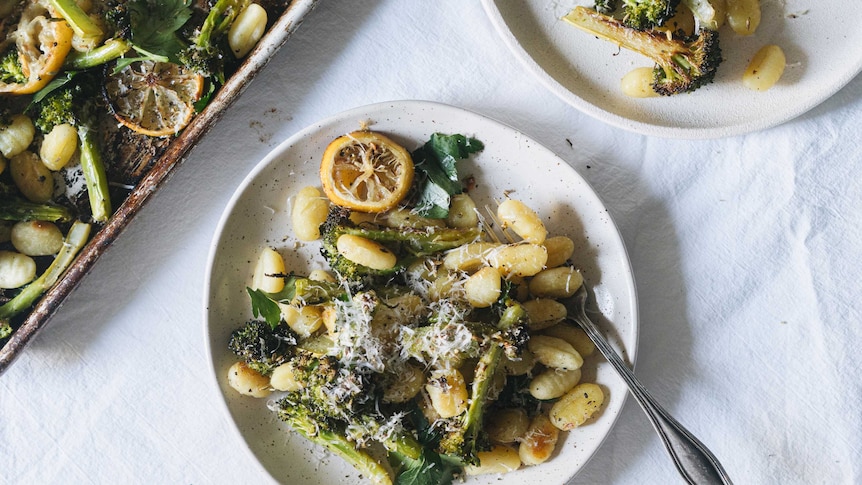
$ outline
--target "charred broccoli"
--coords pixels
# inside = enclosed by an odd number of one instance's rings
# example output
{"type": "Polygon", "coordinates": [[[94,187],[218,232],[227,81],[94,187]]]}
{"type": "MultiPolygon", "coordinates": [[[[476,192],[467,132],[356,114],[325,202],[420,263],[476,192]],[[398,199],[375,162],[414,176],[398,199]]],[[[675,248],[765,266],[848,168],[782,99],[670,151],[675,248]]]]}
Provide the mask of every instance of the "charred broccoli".
{"type": "Polygon", "coordinates": [[[646,56],[655,61],[654,80],[652,86],[656,93],[663,95],[670,95],[693,91],[700,87],[713,81],[718,67],[722,60],[718,32],[702,28],[696,35],[686,38],[669,38],[666,33],[655,31],[640,31],[627,26],[623,22],[584,7],[577,7],[563,18],[573,25],[589,33],[646,56]]]}
{"type": "Polygon", "coordinates": [[[489,403],[489,394],[494,375],[503,355],[517,357],[529,338],[526,329],[526,312],[520,304],[513,300],[507,300],[505,309],[500,317],[497,327],[499,332],[484,351],[478,362],[474,376],[469,404],[466,412],[452,419],[445,425],[439,445],[439,452],[458,458],[462,463],[478,465],[478,452],[488,448],[487,438],[482,429],[484,413],[489,403]]]}
{"type": "Polygon", "coordinates": [[[330,266],[340,277],[349,281],[360,281],[368,277],[391,276],[401,271],[416,257],[448,250],[479,239],[481,232],[478,228],[459,229],[430,227],[426,228],[378,228],[353,225],[349,219],[349,211],[336,207],[331,210],[327,219],[321,227],[322,241],[321,253],[326,259],[330,266]],[[353,262],[338,251],[337,247],[338,239],[345,234],[363,237],[381,244],[397,254],[398,262],[394,267],[386,269],[374,269],[353,262]]]}
{"type": "MultiPolygon", "coordinates": [[[[375,442],[382,444],[398,469],[398,473],[419,468],[426,472],[428,464],[422,446],[414,436],[404,428],[401,422],[403,415],[398,413],[387,419],[379,410],[379,393],[373,376],[343,364],[334,356],[318,356],[303,350],[298,350],[289,363],[295,389],[286,393],[272,405],[278,417],[309,440],[324,446],[343,458],[369,477],[375,483],[392,483],[389,472],[362,449],[375,442]]],[[[434,457],[428,457],[429,462],[435,462],[434,457]]]]}
{"type": "Polygon", "coordinates": [[[178,57],[182,64],[205,77],[215,77],[219,82],[224,83],[224,67],[225,53],[228,49],[224,46],[225,42],[224,36],[237,16],[248,4],[249,0],[218,0],[210,10],[203,24],[192,40],[192,44],[179,52],[178,57]]]}
{"type": "Polygon", "coordinates": [[[639,30],[646,30],[663,25],[669,19],[674,16],[678,4],[680,0],[623,0],[623,8],[624,12],[623,21],[626,25],[639,30]]]}
{"type": "Polygon", "coordinates": [[[100,84],[87,74],[80,74],[59,87],[47,93],[31,105],[30,110],[34,113],[35,125],[45,134],[49,133],[55,125],[66,123],[75,127],[79,137],[80,161],[85,177],[93,220],[97,222],[105,222],[112,213],[112,209],[106,171],[99,146],[96,116],[96,103],[97,95],[93,89],[100,84]]]}
{"type": "Polygon", "coordinates": [[[288,361],[293,354],[294,348],[297,342],[296,334],[284,323],[273,328],[267,323],[259,320],[251,320],[242,327],[232,332],[228,346],[230,350],[247,363],[249,367],[263,375],[269,375],[278,366],[288,361]]]}
{"type": "Polygon", "coordinates": [[[0,57],[0,83],[15,84],[24,84],[28,81],[28,77],[24,73],[17,49],[13,46],[0,57]]]}

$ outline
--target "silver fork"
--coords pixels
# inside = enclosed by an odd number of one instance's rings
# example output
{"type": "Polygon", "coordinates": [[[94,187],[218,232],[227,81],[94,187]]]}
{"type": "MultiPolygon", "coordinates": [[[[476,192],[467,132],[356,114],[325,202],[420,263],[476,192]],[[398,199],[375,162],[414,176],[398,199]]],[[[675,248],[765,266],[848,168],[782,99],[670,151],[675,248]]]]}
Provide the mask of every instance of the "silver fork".
{"type": "Polygon", "coordinates": [[[611,365],[619,374],[661,438],[662,442],[679,472],[688,483],[693,485],[714,484],[730,485],[732,482],[722,466],[706,446],[677,421],[654,399],[626,365],[617,352],[613,349],[594,323],[587,316],[585,310],[588,293],[586,286],[582,285],[573,296],[564,302],[569,313],[569,318],[582,328],[611,365]]]}

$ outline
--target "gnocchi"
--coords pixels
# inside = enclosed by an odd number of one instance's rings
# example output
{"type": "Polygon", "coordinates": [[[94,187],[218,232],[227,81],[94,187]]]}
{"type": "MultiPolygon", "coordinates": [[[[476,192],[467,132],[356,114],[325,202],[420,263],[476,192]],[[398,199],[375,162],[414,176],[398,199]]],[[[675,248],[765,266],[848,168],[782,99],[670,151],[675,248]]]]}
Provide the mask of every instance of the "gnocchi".
{"type": "Polygon", "coordinates": [[[572,267],[559,267],[542,271],[534,276],[529,285],[530,292],[534,297],[541,298],[567,298],[573,296],[583,283],[583,278],[580,272],[572,267]]]}
{"type": "Polygon", "coordinates": [[[486,267],[481,269],[467,279],[464,285],[464,290],[468,301],[474,308],[486,308],[490,306],[499,299],[501,292],[501,275],[500,271],[493,267],[486,267]]]}
{"type": "Polygon", "coordinates": [[[526,465],[537,465],[543,463],[548,460],[555,449],[559,434],[559,429],[554,426],[546,415],[540,413],[532,421],[520,443],[518,451],[521,462],[526,465]]]}
{"type": "Polygon", "coordinates": [[[0,250],[0,288],[7,289],[12,289],[21,287],[35,279],[36,275],[36,263],[31,257],[17,252],[12,251],[0,250]]]}
{"type": "Polygon", "coordinates": [[[0,123],[0,152],[4,157],[11,158],[24,152],[32,144],[35,134],[35,126],[28,116],[22,114],[18,114],[11,117],[8,124],[4,124],[0,123]]]}
{"type": "Polygon", "coordinates": [[[269,247],[265,247],[259,256],[254,272],[251,288],[269,293],[279,293],[284,287],[284,277],[286,270],[285,264],[281,255],[276,251],[269,247]]]}
{"type": "Polygon", "coordinates": [[[59,228],[54,223],[43,221],[31,221],[27,222],[19,222],[14,225],[11,230],[10,237],[11,242],[15,249],[24,254],[30,256],[46,256],[55,254],[62,248],[64,237],[59,228]]]}
{"type": "Polygon", "coordinates": [[[317,188],[312,186],[308,186],[303,188],[294,196],[291,214],[291,220],[294,233],[299,240],[304,241],[313,241],[320,238],[320,232],[319,227],[325,221],[329,211],[329,202],[317,188]]]}
{"type": "Polygon", "coordinates": [[[513,447],[506,445],[495,445],[488,451],[482,451],[478,452],[478,458],[481,465],[469,465],[464,468],[467,475],[500,474],[507,473],[519,469],[521,465],[521,460],[518,451],[513,447]]]}
{"type": "Polygon", "coordinates": [[[544,335],[538,335],[531,337],[528,343],[529,350],[534,354],[537,361],[549,367],[557,369],[571,370],[578,369],[583,365],[583,358],[570,344],[561,339],[544,335]]]}
{"type": "Polygon", "coordinates": [[[546,369],[532,379],[529,389],[532,396],[540,400],[547,400],[556,399],[562,396],[576,386],[581,378],[581,369],[562,370],[550,368],[552,369],[546,369]]]}
{"type": "Polygon", "coordinates": [[[465,380],[462,374],[457,369],[445,369],[433,371],[428,379],[425,389],[430,399],[433,408],[441,418],[448,418],[459,415],[466,411],[468,396],[465,380]]]}
{"type": "Polygon", "coordinates": [[[258,42],[261,38],[266,28],[268,16],[266,10],[258,4],[251,3],[241,11],[232,24],[228,32],[228,42],[232,52],[237,59],[245,57],[258,42]]]}
{"type": "Polygon", "coordinates": [[[567,431],[582,425],[599,411],[604,401],[604,393],[599,385],[592,383],[583,383],[577,385],[553,405],[550,411],[550,417],[552,424],[561,430],[567,431]]]}
{"type": "Polygon", "coordinates": [[[54,178],[50,171],[41,161],[37,155],[29,151],[23,151],[14,156],[10,160],[10,172],[13,180],[23,196],[32,202],[41,203],[49,202],[54,192],[54,178]]]}
{"type": "Polygon", "coordinates": [[[753,57],[747,67],[743,75],[743,84],[748,88],[755,91],[765,91],[773,87],[779,80],[783,74],[786,66],[786,59],[783,51],[778,45],[767,45],[758,50],[753,57]]]}
{"type": "Polygon", "coordinates": [[[337,251],[346,258],[360,265],[376,270],[386,270],[394,268],[397,263],[397,259],[396,255],[383,245],[369,239],[351,234],[344,234],[339,236],[336,242],[337,251]]]}
{"type": "Polygon", "coordinates": [[[497,213],[497,217],[501,225],[502,229],[510,229],[524,240],[531,243],[538,244],[542,244],[547,236],[547,231],[541,219],[538,214],[521,201],[513,199],[507,199],[498,206],[497,213]]]}
{"type": "Polygon", "coordinates": [[[250,367],[243,361],[235,363],[231,366],[228,372],[228,382],[231,387],[241,394],[253,397],[260,398],[267,397],[271,392],[269,379],[250,367]]]}

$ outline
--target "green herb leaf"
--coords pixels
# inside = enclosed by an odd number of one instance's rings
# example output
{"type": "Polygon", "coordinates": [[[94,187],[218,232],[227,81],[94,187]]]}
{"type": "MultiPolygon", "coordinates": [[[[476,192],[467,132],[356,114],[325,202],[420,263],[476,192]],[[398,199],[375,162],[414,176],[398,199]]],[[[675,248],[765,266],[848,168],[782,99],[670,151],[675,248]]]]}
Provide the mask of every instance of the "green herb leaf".
{"type": "Polygon", "coordinates": [[[459,134],[449,135],[435,133],[424,145],[413,152],[412,156],[419,180],[418,198],[415,205],[418,213],[424,217],[439,218],[447,218],[450,197],[463,191],[458,175],[456,163],[483,149],[484,145],[480,141],[459,134]]]}
{"type": "Polygon", "coordinates": [[[446,485],[451,484],[455,474],[460,468],[460,464],[452,460],[447,460],[442,456],[424,447],[421,457],[415,460],[396,452],[389,452],[401,468],[395,480],[395,485],[446,485]]]}
{"type": "Polygon", "coordinates": [[[269,324],[271,328],[275,329],[281,321],[281,310],[277,303],[269,297],[267,293],[247,287],[247,291],[251,299],[253,317],[258,318],[262,318],[269,324]]]}
{"type": "Polygon", "coordinates": [[[66,71],[57,76],[44,87],[35,94],[30,104],[32,106],[40,102],[48,95],[52,92],[68,83],[77,75],[79,71],[66,71]]]}
{"type": "Polygon", "coordinates": [[[131,28],[131,42],[139,48],[139,52],[145,52],[152,55],[166,57],[174,63],[177,59],[177,53],[188,45],[178,36],[177,31],[193,16],[190,8],[191,0],[131,0],[127,5],[131,28]]]}

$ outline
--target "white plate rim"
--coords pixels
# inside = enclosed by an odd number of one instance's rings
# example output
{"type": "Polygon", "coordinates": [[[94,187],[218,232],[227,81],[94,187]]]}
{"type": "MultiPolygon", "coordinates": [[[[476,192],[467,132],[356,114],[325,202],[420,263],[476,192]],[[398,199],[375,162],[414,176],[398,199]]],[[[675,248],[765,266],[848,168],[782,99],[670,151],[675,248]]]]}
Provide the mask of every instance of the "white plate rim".
{"type": "MultiPolygon", "coordinates": [[[[217,394],[219,405],[226,414],[230,427],[240,443],[259,468],[274,480],[279,480],[261,461],[244,436],[232,414],[226,394],[220,391],[222,385],[210,339],[211,330],[210,307],[212,299],[214,264],[219,252],[219,244],[233,209],[255,179],[277,160],[278,156],[297,141],[305,138],[326,126],[348,119],[356,120],[367,119],[368,114],[392,109],[415,110],[435,110],[442,113],[455,113],[462,117],[520,135],[534,144],[533,149],[543,151],[562,162],[563,169],[580,182],[586,191],[585,195],[590,197],[607,213],[605,205],[586,180],[561,158],[528,136],[507,125],[478,113],[438,102],[415,100],[400,100],[376,103],[346,110],[314,123],[299,131],[279,144],[256,165],[241,182],[227,203],[214,232],[207,259],[204,281],[203,310],[203,335],[206,361],[209,368],[213,392],[217,394]]],[[[631,263],[624,242],[617,226],[608,214],[609,230],[622,253],[616,255],[624,260],[626,267],[624,282],[628,292],[623,303],[629,308],[629,333],[624,349],[619,343],[614,346],[626,353],[626,358],[634,365],[636,360],[639,338],[639,315],[635,284],[631,263]]],[[[628,394],[622,387],[624,383],[620,379],[616,390],[623,389],[614,396],[613,411],[603,435],[593,446],[589,454],[565,480],[569,480],[578,473],[595,454],[608,437],[620,416],[628,394]]],[[[474,478],[467,481],[468,485],[480,485],[484,480],[474,478]]],[[[496,478],[487,483],[500,483],[496,478]]],[[[608,365],[603,359],[599,365],[608,365]]]]}
{"type": "Polygon", "coordinates": [[[559,98],[587,115],[613,126],[635,133],[664,138],[691,139],[714,139],[742,135],[768,129],[799,117],[827,100],[854,79],[862,70],[862,55],[856,57],[826,89],[819,90],[816,95],[806,97],[800,102],[789,103],[765,116],[723,126],[711,127],[662,126],[657,124],[640,121],[611,112],[576,94],[564,86],[548,73],[529,53],[510,29],[497,4],[501,0],[480,0],[495,30],[518,61],[550,91],[559,98]]]}

